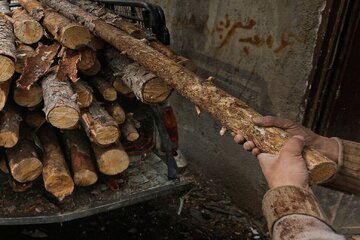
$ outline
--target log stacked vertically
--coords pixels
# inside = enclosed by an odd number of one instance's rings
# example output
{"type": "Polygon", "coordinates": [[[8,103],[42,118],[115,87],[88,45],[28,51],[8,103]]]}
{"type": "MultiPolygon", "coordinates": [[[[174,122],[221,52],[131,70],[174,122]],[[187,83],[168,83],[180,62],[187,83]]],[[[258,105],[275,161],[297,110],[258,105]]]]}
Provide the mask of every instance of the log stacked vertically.
{"type": "Polygon", "coordinates": [[[15,37],[13,32],[13,28],[12,24],[9,20],[8,14],[10,14],[9,6],[7,1],[1,1],[0,18],[0,82],[8,81],[12,77],[15,72],[16,49],[15,48],[15,37]]]}
{"type": "MultiPolygon", "coordinates": [[[[62,14],[70,19],[76,20],[87,27],[97,35],[120,51],[126,53],[128,57],[137,62],[172,86],[181,94],[198,106],[212,114],[226,128],[234,132],[242,133],[246,139],[255,142],[261,151],[274,154],[278,154],[288,138],[286,132],[277,128],[261,128],[255,127],[252,121],[253,117],[262,116],[243,102],[215,86],[210,82],[205,81],[194,73],[177,63],[173,60],[152,48],[142,41],[134,38],[124,32],[65,0],[41,0],[42,3],[55,9],[62,14]]],[[[318,183],[326,180],[333,176],[337,168],[336,164],[315,150],[306,148],[304,151],[304,155],[310,174],[311,181],[318,183]]]]}

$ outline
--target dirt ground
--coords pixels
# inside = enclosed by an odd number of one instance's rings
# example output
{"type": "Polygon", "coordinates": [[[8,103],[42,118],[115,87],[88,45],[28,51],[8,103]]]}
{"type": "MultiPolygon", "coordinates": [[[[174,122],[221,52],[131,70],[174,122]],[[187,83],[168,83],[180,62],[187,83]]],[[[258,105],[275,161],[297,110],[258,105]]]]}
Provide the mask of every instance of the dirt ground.
{"type": "Polygon", "coordinates": [[[103,240],[122,239],[230,239],[255,239],[257,240],[268,239],[261,231],[261,227],[232,203],[230,199],[224,192],[220,191],[220,187],[210,180],[206,182],[197,175],[195,171],[189,169],[183,174],[194,182],[193,188],[187,192],[159,198],[146,202],[109,212],[82,219],[64,223],[40,225],[16,226],[10,226],[0,227],[1,239],[52,239],[56,240],[73,239],[99,239],[103,240]]]}

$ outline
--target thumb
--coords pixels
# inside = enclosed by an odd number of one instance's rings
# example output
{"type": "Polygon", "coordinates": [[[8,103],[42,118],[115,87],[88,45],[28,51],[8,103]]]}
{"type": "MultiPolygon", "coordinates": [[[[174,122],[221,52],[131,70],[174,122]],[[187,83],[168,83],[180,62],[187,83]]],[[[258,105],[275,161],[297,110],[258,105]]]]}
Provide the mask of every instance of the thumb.
{"type": "Polygon", "coordinates": [[[283,147],[280,153],[280,155],[281,155],[285,158],[297,156],[301,156],[302,154],[303,149],[305,145],[305,141],[304,137],[297,135],[295,135],[289,139],[283,147]]]}
{"type": "Polygon", "coordinates": [[[259,161],[260,167],[262,168],[263,172],[267,169],[271,168],[271,167],[275,162],[277,158],[277,156],[267,153],[260,153],[257,157],[259,161]]]}
{"type": "Polygon", "coordinates": [[[259,117],[256,117],[252,119],[254,124],[261,127],[277,127],[285,130],[286,129],[291,128],[295,123],[292,121],[288,119],[285,119],[272,116],[263,116],[259,117]]]}

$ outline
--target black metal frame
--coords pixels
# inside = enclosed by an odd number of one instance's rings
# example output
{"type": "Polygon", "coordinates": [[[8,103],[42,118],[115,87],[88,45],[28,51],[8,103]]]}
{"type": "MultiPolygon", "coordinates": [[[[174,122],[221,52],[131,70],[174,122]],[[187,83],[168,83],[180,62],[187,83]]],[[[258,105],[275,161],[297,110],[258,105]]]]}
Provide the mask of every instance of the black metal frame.
{"type": "Polygon", "coordinates": [[[156,4],[152,4],[142,1],[137,1],[129,0],[131,1],[121,0],[99,0],[96,2],[101,2],[105,4],[106,7],[112,10],[117,14],[122,17],[131,21],[135,22],[145,30],[149,30],[155,35],[156,39],[163,43],[165,45],[170,45],[170,35],[168,30],[166,26],[166,19],[162,8],[156,4]],[[120,10],[116,7],[123,7],[123,10],[127,7],[130,12],[126,13],[120,10]],[[137,14],[141,11],[141,15],[137,14]]]}

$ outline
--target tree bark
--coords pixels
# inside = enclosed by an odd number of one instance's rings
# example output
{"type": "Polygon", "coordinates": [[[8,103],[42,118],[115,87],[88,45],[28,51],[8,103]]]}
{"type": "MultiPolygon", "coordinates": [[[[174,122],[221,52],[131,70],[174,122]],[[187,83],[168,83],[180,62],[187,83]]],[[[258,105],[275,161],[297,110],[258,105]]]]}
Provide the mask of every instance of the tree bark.
{"type": "Polygon", "coordinates": [[[151,104],[158,103],[165,101],[171,93],[171,89],[169,85],[152,73],[147,70],[142,66],[138,63],[134,62],[124,55],[112,48],[109,48],[105,50],[104,56],[109,66],[114,72],[116,76],[121,76],[124,82],[133,92],[138,99],[145,103],[151,104]]]}
{"type": "Polygon", "coordinates": [[[26,58],[35,56],[36,53],[34,49],[31,47],[27,45],[23,44],[19,44],[17,47],[17,60],[15,64],[15,70],[16,72],[21,74],[23,71],[25,63],[26,58]]]}
{"type": "Polygon", "coordinates": [[[107,101],[115,101],[117,98],[117,92],[111,85],[103,75],[95,75],[97,76],[93,76],[88,82],[92,84],[94,89],[107,101]]]}
{"type": "Polygon", "coordinates": [[[41,86],[37,83],[36,83],[31,86],[29,90],[25,89],[18,88],[14,88],[13,98],[15,103],[23,107],[35,107],[39,105],[42,101],[43,98],[41,86]]]}
{"type": "Polygon", "coordinates": [[[11,80],[9,80],[5,82],[0,82],[0,112],[4,107],[8,98],[8,95],[11,83],[11,80]]]}
{"type": "Polygon", "coordinates": [[[3,82],[8,80],[14,75],[15,71],[16,50],[15,49],[15,36],[14,36],[12,23],[8,21],[8,20],[1,16],[0,17],[0,82],[3,82]]]}
{"type": "Polygon", "coordinates": [[[36,20],[39,16],[43,16],[41,19],[42,24],[54,37],[54,38],[64,46],[71,49],[77,49],[87,45],[90,41],[92,36],[90,32],[85,28],[77,23],[71,22],[70,20],[54,11],[44,8],[36,3],[32,0],[24,0],[19,2],[36,20]]]}
{"type": "Polygon", "coordinates": [[[99,171],[104,174],[109,175],[115,175],[121,173],[127,169],[129,165],[130,161],[128,156],[121,144],[118,142],[106,147],[102,147],[98,146],[95,144],[92,145],[95,155],[98,166],[99,171]]]}
{"type": "Polygon", "coordinates": [[[105,109],[102,108],[98,102],[94,99],[90,107],[82,110],[81,118],[82,124],[87,135],[91,141],[97,144],[105,146],[113,143],[118,140],[120,135],[118,127],[116,121],[107,113],[105,109]]]}
{"type": "Polygon", "coordinates": [[[106,105],[106,109],[107,111],[118,124],[122,124],[124,123],[126,118],[125,113],[123,109],[119,103],[117,102],[111,102],[106,105]]]}
{"type": "Polygon", "coordinates": [[[131,115],[132,114],[128,114],[124,123],[124,124],[121,125],[121,133],[124,138],[129,141],[132,142],[136,141],[139,137],[140,136],[137,130],[131,115]]]}
{"type": "Polygon", "coordinates": [[[84,81],[82,80],[80,80],[78,81],[72,85],[74,90],[77,95],[77,103],[80,108],[85,108],[89,107],[92,103],[93,99],[93,91],[91,87],[84,81]]]}
{"type": "Polygon", "coordinates": [[[73,91],[69,82],[67,81],[59,81],[57,78],[56,72],[52,71],[42,80],[42,89],[44,101],[44,108],[43,110],[46,116],[47,121],[51,123],[54,126],[61,129],[68,129],[72,128],[76,126],[79,120],[80,116],[80,111],[78,106],[76,102],[76,95],[73,91]]]}
{"type": "Polygon", "coordinates": [[[7,148],[11,148],[15,146],[17,143],[19,139],[19,130],[21,118],[20,115],[17,111],[13,106],[8,106],[1,112],[0,113],[0,146],[7,148]]]}
{"type": "Polygon", "coordinates": [[[30,141],[22,137],[18,142],[13,148],[6,149],[6,153],[10,169],[12,175],[15,180],[21,183],[32,181],[36,179],[40,174],[41,176],[43,166],[35,150],[34,144],[30,141]]]}
{"type": "Polygon", "coordinates": [[[79,186],[89,186],[95,183],[98,179],[95,167],[92,161],[90,150],[90,145],[86,138],[81,131],[77,130],[66,130],[62,132],[62,136],[68,157],[71,161],[73,175],[74,183],[79,186]]]}
{"type": "Polygon", "coordinates": [[[44,124],[37,133],[42,144],[43,150],[43,175],[42,173],[45,189],[51,193],[61,201],[67,196],[73,192],[74,188],[74,183],[71,177],[68,167],[66,163],[60,146],[54,129],[47,124],[44,124]]]}
{"type": "MultiPolygon", "coordinates": [[[[103,20],[107,23],[112,25],[116,27],[125,32],[131,36],[138,39],[142,39],[146,38],[146,33],[140,28],[136,26],[132,23],[128,21],[123,19],[110,11],[103,6],[97,3],[89,1],[83,1],[71,0],[72,3],[78,5],[78,6],[103,20]]],[[[154,39],[149,42],[149,45],[154,49],[176,62],[184,66],[192,66],[189,60],[183,57],[176,54],[158,40],[154,39]]]]}
{"type": "Polygon", "coordinates": [[[17,9],[13,11],[12,17],[14,21],[13,25],[14,29],[14,33],[17,38],[23,43],[28,44],[33,44],[37,42],[42,38],[43,34],[43,29],[40,23],[30,16],[26,11],[26,10],[21,9],[17,9]]]}
{"type": "MultiPolygon", "coordinates": [[[[260,128],[255,126],[252,121],[253,117],[262,116],[243,102],[215,86],[211,83],[205,81],[189,70],[148,46],[143,42],[133,38],[127,34],[86,12],[65,0],[41,0],[41,2],[55,9],[71,19],[75,19],[86,26],[98,36],[119,50],[126,52],[128,57],[144,66],[173,87],[182,95],[186,97],[196,105],[209,112],[215,118],[220,121],[223,126],[232,131],[243,134],[247,140],[253,141],[258,148],[263,152],[274,154],[278,154],[288,138],[287,132],[277,128],[260,128]]],[[[318,183],[325,181],[332,177],[336,171],[337,167],[335,163],[313,149],[305,148],[304,155],[310,174],[311,181],[318,183]]]]}

